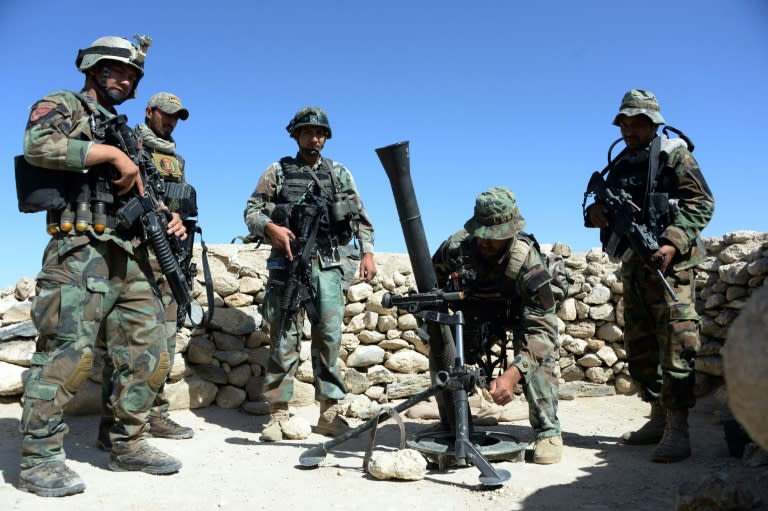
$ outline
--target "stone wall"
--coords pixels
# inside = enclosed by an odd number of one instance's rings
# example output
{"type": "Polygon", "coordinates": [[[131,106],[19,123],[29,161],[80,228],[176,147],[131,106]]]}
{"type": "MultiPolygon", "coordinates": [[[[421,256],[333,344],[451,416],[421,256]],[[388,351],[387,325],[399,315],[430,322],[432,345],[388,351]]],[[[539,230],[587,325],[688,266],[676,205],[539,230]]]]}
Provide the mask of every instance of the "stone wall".
{"type": "MultiPolygon", "coordinates": [[[[257,402],[268,352],[268,335],[260,313],[267,276],[265,261],[268,250],[250,245],[211,245],[209,258],[214,278],[214,320],[208,332],[184,328],[179,332],[170,385],[166,385],[174,408],[201,407],[214,403],[224,408],[240,408],[253,413],[264,413],[264,403],[257,402]]],[[[427,346],[415,332],[417,322],[413,315],[382,307],[381,298],[386,291],[401,294],[416,286],[406,254],[377,254],[378,278],[371,284],[353,281],[348,289],[340,358],[349,395],[349,414],[365,418],[376,413],[379,403],[411,396],[429,386],[427,346]]],[[[562,255],[573,280],[558,314],[560,321],[559,351],[560,359],[561,397],[636,392],[629,378],[623,342],[623,305],[618,266],[597,248],[584,253],[571,253],[569,246],[559,243],[542,248],[562,255]]],[[[703,394],[722,383],[721,350],[730,324],[755,289],[768,285],[768,233],[736,232],[717,238],[706,238],[707,260],[697,268],[698,310],[702,317],[702,349],[696,363],[699,392],[703,394]]],[[[22,375],[35,348],[35,330],[29,319],[30,298],[34,293],[34,280],[26,278],[0,292],[0,395],[17,400],[22,393],[22,375]]],[[[312,371],[310,359],[309,325],[305,323],[293,405],[300,406],[313,403],[312,371]]],[[[98,413],[100,370],[98,363],[87,383],[67,408],[70,413],[98,413]]],[[[198,283],[194,288],[200,302],[207,305],[204,290],[198,283]]]]}

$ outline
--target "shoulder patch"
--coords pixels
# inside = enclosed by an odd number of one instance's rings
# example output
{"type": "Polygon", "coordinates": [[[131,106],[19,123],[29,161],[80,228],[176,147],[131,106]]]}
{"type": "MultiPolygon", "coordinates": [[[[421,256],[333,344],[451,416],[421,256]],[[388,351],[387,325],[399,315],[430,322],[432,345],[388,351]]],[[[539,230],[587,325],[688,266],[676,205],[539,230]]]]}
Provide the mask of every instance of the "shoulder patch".
{"type": "Polygon", "coordinates": [[[55,103],[43,101],[36,104],[34,108],[31,112],[29,118],[29,122],[35,122],[42,118],[48,114],[58,106],[55,103]]]}

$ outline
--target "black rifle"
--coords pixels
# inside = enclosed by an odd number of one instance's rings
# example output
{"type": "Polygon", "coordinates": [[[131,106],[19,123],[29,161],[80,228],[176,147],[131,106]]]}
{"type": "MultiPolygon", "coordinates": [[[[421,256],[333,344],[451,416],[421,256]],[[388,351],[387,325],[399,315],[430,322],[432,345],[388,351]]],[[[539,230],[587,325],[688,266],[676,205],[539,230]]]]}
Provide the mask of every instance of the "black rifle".
{"type": "Polygon", "coordinates": [[[448,303],[464,299],[463,292],[434,291],[426,293],[414,293],[403,296],[387,293],[382,296],[382,306],[387,307],[397,306],[431,323],[454,326],[454,338],[456,346],[456,358],[453,367],[448,371],[438,371],[433,385],[396,406],[359,426],[304,452],[299,459],[302,466],[313,467],[322,462],[328,452],[338,445],[366,431],[376,427],[380,422],[415,405],[442,390],[451,390],[454,396],[456,429],[455,434],[454,453],[457,467],[467,467],[469,461],[476,466],[481,473],[479,479],[482,484],[488,486],[499,486],[511,478],[510,472],[502,469],[496,470],[482,454],[470,438],[470,424],[468,400],[468,391],[478,384],[484,384],[484,375],[478,370],[473,370],[464,363],[463,334],[464,317],[460,309],[453,314],[449,314],[447,308],[448,303]]]}
{"type": "Polygon", "coordinates": [[[317,235],[322,217],[327,211],[327,200],[321,196],[312,193],[315,183],[311,181],[302,199],[291,210],[291,216],[288,223],[295,235],[294,239],[289,242],[293,258],[289,263],[287,269],[287,277],[280,304],[282,319],[281,334],[284,334],[295,320],[300,309],[304,307],[311,322],[316,323],[319,317],[313,301],[313,296],[311,283],[312,267],[311,259],[317,244],[317,235]]]}
{"type": "Polygon", "coordinates": [[[212,301],[209,301],[208,316],[204,316],[202,307],[192,296],[191,286],[194,276],[191,272],[195,268],[190,263],[192,246],[185,243],[176,236],[167,234],[168,223],[172,217],[171,213],[165,206],[165,182],[160,175],[153,162],[142,153],[140,144],[133,131],[128,127],[126,115],[119,115],[107,120],[103,124],[105,143],[115,146],[128,155],[139,168],[145,192],[143,196],[133,195],[119,210],[117,216],[120,227],[127,229],[140,219],[145,237],[149,240],[159,263],[162,273],[168,282],[179,309],[179,316],[186,315],[195,327],[201,327],[209,323],[213,314],[212,301]]]}
{"type": "Polygon", "coordinates": [[[655,262],[651,257],[659,248],[658,242],[646,226],[635,221],[635,217],[641,212],[641,208],[634,203],[630,194],[624,190],[620,189],[615,192],[608,187],[601,172],[596,171],[591,175],[585,195],[594,194],[597,203],[605,207],[609,222],[610,236],[604,247],[605,251],[611,256],[618,257],[622,255],[618,253],[622,240],[626,239],[629,245],[650,268],[654,269],[664,287],[674,301],[678,301],[676,294],[667,281],[660,269],[661,261],[655,262]]]}

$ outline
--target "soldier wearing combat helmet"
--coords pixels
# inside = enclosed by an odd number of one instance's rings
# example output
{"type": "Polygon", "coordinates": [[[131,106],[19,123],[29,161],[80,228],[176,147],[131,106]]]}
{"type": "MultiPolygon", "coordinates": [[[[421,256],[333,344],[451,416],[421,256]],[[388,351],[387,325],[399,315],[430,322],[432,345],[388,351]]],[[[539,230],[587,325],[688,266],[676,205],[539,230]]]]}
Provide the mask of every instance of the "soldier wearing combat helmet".
{"type": "Polygon", "coordinates": [[[667,138],[666,131],[680,132],[668,126],[657,132],[665,122],[654,94],[644,89],[632,89],[625,94],[612,123],[619,127],[626,146],[603,173],[607,187],[617,194],[622,191],[629,195],[637,210],[632,220],[646,229],[657,243],[658,248],[646,262],[631,246],[626,235],[616,236],[608,207],[598,199],[584,211],[585,227],[600,227],[603,246],[609,255],[623,259],[621,268],[625,325],[624,336],[630,374],[640,389],[641,398],[651,404],[651,419],[638,430],[624,434],[622,438],[626,444],[657,444],[650,457],[655,462],[675,462],[689,457],[691,453],[687,419],[689,409],[694,406],[694,359],[700,345],[699,332],[700,319],[695,310],[694,267],[702,261],[703,254],[699,234],[711,219],[714,209],[714,198],[692,153],[693,146],[687,137],[667,138]],[[664,290],[663,278],[676,297],[664,290]]]}
{"type": "Polygon", "coordinates": [[[270,327],[270,354],[263,385],[263,399],[270,403],[270,419],[261,434],[261,441],[276,441],[284,439],[281,424],[289,418],[288,404],[293,394],[293,383],[299,360],[301,325],[296,319],[284,328],[286,310],[282,310],[281,301],[288,280],[290,263],[297,255],[292,252],[291,242],[298,237],[305,208],[318,206],[320,220],[316,232],[317,248],[311,255],[311,280],[306,291],[310,299],[304,310],[315,310],[317,314],[307,314],[312,324],[312,359],[316,398],[321,406],[316,432],[334,437],[347,429],[339,401],[345,397],[346,391],[337,360],[343,324],[344,298],[342,291],[342,265],[339,249],[355,238],[359,244],[361,256],[358,277],[367,282],[374,278],[376,270],[373,254],[374,233],[372,224],[364,208],[350,171],[342,164],[321,156],[325,142],[333,136],[326,112],[318,107],[304,107],[297,112],[286,127],[289,134],[298,144],[298,152],[295,157],[287,156],[271,164],[262,175],[246,206],[244,216],[251,235],[268,240],[273,247],[267,264],[270,272],[264,306],[264,316],[270,327]]]}
{"type": "MultiPolygon", "coordinates": [[[[24,408],[19,428],[22,435],[19,489],[46,497],[65,496],[85,490],[84,481],[64,463],[63,439],[69,427],[63,421],[63,408],[85,381],[94,363],[94,345],[98,335],[105,331],[109,356],[115,361],[112,400],[117,420],[110,433],[113,446],[108,465],[111,470],[167,474],[179,470],[181,462],[147,443],[144,437],[146,415],[170,364],[162,318],[162,307],[149,264],[148,248],[137,225],[121,226],[116,217],[125,194],[144,192],[139,170],[129,156],[105,141],[105,124],[116,117],[115,106],[136,95],[136,87],[143,74],[144,58],[151,40],[142,36],[137,47],[124,38],[111,36],[97,39],[90,47],[80,51],[75,64],[85,75],[85,84],[79,93],[61,89],[33,104],[24,135],[24,158],[17,158],[17,179],[25,185],[20,187],[19,207],[24,211],[46,211],[51,239],[45,251],[30,315],[39,333],[38,350],[31,361],[30,375],[24,387],[24,408]],[[38,180],[50,185],[46,194],[31,193],[25,186],[38,180]]],[[[183,235],[183,224],[169,222],[169,234],[183,235]]]]}
{"type": "MultiPolygon", "coordinates": [[[[496,403],[504,406],[513,399],[515,384],[522,384],[530,410],[530,418],[536,441],[533,462],[540,464],[558,463],[562,455],[562,439],[557,410],[558,381],[555,370],[555,345],[557,334],[556,302],[550,283],[551,279],[534,237],[521,231],[525,224],[513,193],[505,187],[494,187],[477,196],[473,216],[465,224],[463,229],[444,241],[434,254],[432,260],[439,286],[455,286],[464,291],[466,298],[451,307],[464,312],[466,323],[464,334],[465,359],[472,362],[484,356],[490,341],[501,344],[503,354],[507,343],[507,331],[514,332],[514,358],[509,367],[497,374],[489,374],[491,396],[496,403]]],[[[455,348],[434,325],[430,330],[430,369],[432,373],[449,369],[455,360],[455,348]]],[[[455,433],[453,401],[447,391],[437,394],[442,428],[455,433]]]]}

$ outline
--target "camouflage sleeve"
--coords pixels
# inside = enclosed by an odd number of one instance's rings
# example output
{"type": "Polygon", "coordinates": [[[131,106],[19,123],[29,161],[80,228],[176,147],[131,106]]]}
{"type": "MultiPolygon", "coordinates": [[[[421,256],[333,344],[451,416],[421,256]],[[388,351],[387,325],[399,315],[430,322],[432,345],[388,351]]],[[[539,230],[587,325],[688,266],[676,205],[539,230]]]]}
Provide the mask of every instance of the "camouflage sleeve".
{"type": "Polygon", "coordinates": [[[673,198],[678,199],[678,208],[673,223],[662,233],[660,237],[672,243],[681,254],[688,254],[695,243],[696,238],[711,220],[714,210],[714,198],[707,184],[695,159],[687,149],[679,148],[671,152],[666,166],[673,169],[677,188],[669,195],[673,198]]]}
{"type": "Polygon", "coordinates": [[[244,213],[244,220],[250,233],[260,237],[265,237],[264,228],[271,220],[270,216],[275,207],[275,199],[282,185],[282,181],[279,177],[281,168],[279,162],[274,162],[262,174],[256,187],[249,198],[244,213]]]}
{"type": "Polygon", "coordinates": [[[365,209],[354,180],[349,170],[342,164],[334,161],[333,170],[339,179],[340,192],[348,194],[354,198],[359,213],[357,234],[356,234],[361,246],[361,253],[373,253],[375,240],[373,225],[365,209]]]}
{"type": "Polygon", "coordinates": [[[532,246],[516,280],[516,290],[521,298],[523,341],[522,348],[517,352],[512,364],[517,367],[526,379],[528,372],[541,364],[542,360],[553,355],[556,348],[558,325],[555,309],[555,303],[550,284],[551,279],[539,252],[532,246]]]}
{"type": "Polygon", "coordinates": [[[24,157],[30,164],[49,169],[79,172],[87,172],[85,163],[88,152],[92,143],[89,124],[89,118],[79,101],[73,94],[61,92],[50,95],[33,104],[24,135],[24,157]]]}

